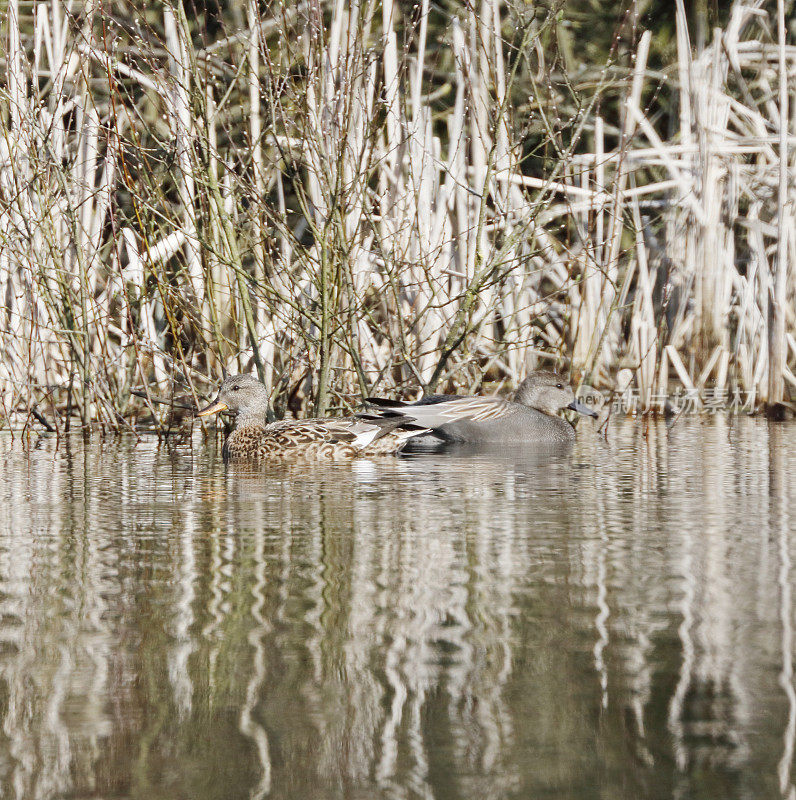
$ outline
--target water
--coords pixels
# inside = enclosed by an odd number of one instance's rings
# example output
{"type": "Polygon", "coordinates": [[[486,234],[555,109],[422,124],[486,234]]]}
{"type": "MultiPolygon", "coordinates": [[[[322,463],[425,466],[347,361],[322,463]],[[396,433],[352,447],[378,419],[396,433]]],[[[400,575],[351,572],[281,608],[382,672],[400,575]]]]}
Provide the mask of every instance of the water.
{"type": "Polygon", "coordinates": [[[775,798],[792,796],[796,712],[792,664],[796,506],[796,426],[718,417],[680,421],[672,431],[631,421],[614,424],[608,444],[584,431],[572,453],[547,463],[528,453],[429,455],[343,465],[276,468],[261,476],[224,471],[216,445],[159,445],[155,440],[40,440],[27,446],[0,437],[0,798],[32,798],[220,798],[775,798]]]}

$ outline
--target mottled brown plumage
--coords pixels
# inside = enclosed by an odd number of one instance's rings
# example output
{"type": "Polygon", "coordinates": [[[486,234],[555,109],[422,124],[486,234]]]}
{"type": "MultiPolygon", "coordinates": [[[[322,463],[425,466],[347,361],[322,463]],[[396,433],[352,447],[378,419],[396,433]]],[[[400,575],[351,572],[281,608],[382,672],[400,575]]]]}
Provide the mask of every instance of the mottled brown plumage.
{"type": "Polygon", "coordinates": [[[240,375],[224,380],[215,401],[197,413],[201,416],[227,410],[235,415],[235,427],[224,443],[223,452],[225,460],[242,462],[293,461],[343,461],[363,457],[397,453],[410,438],[428,431],[404,418],[373,419],[365,418],[333,418],[292,421],[287,420],[266,424],[267,394],[264,386],[250,375],[240,375]]]}

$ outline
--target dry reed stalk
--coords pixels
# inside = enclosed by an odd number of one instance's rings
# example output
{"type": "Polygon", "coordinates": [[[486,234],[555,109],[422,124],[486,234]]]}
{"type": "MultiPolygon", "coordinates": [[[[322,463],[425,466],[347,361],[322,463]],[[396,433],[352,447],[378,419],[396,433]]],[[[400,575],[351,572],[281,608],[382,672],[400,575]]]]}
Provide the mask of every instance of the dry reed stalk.
{"type": "Polygon", "coordinates": [[[622,231],[623,197],[628,175],[627,167],[624,157],[635,131],[636,119],[631,110],[639,108],[651,36],[647,30],[642,36],[636,52],[632,86],[624,105],[624,117],[614,179],[614,195],[609,216],[608,250],[602,273],[599,304],[595,314],[588,352],[582,368],[586,379],[590,381],[592,372],[599,369],[604,345],[609,336],[609,326],[615,322],[614,311],[615,290],[619,268],[618,261],[622,231]]]}
{"type": "Polygon", "coordinates": [[[199,254],[196,219],[194,213],[196,178],[192,155],[194,134],[190,99],[192,70],[188,51],[190,36],[181,2],[173,6],[166,4],[163,10],[163,18],[171,81],[163,90],[169,97],[168,107],[171,114],[176,163],[179,169],[177,188],[182,213],[184,217],[183,228],[185,240],[188,282],[197,301],[204,296],[203,274],[199,254]]]}
{"type": "Polygon", "coordinates": [[[785,0],[777,0],[777,19],[779,55],[779,175],[777,221],[777,257],[770,304],[770,322],[768,347],[769,373],[767,400],[769,404],[781,403],[784,398],[784,372],[786,367],[785,320],[788,262],[787,214],[792,207],[788,195],[789,162],[788,153],[788,81],[786,51],[785,0]]]}

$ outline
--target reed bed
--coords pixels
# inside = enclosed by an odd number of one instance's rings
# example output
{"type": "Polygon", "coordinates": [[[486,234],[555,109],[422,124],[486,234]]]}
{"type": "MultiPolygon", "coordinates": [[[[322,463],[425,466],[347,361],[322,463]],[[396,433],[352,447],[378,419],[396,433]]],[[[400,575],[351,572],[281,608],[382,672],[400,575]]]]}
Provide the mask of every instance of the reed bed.
{"type": "Polygon", "coordinates": [[[691,46],[683,1],[677,2],[677,59],[662,70],[647,67],[653,31],[619,36],[607,63],[568,69],[557,48],[560,9],[491,0],[441,9],[428,3],[248,2],[216,14],[181,3],[24,3],[8,0],[4,34],[6,79],[0,90],[0,348],[0,416],[12,426],[36,419],[61,431],[76,420],[124,429],[148,414],[160,426],[171,411],[156,398],[191,406],[227,371],[256,371],[270,388],[274,414],[323,414],[353,407],[361,394],[480,390],[512,385],[535,366],[554,366],[601,390],[637,389],[640,411],[660,410],[675,387],[690,394],[696,406],[735,393],[749,410],[788,401],[796,385],[794,132],[796,46],[786,44],[784,3],[734,3],[726,25],[704,49],[691,46]],[[679,111],[663,115],[664,100],[679,111]]]}

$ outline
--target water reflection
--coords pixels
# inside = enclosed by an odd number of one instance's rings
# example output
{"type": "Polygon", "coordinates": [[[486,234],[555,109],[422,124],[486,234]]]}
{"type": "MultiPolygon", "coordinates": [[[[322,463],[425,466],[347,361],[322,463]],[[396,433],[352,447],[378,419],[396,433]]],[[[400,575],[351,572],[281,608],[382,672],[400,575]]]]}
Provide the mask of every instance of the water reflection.
{"type": "Polygon", "coordinates": [[[571,453],[457,452],[334,466],[287,466],[260,474],[224,470],[216,447],[110,440],[22,443],[0,439],[0,796],[9,798],[96,797],[164,798],[427,797],[791,797],[796,714],[792,657],[792,544],[796,428],[755,420],[717,419],[647,427],[622,422],[606,444],[584,430],[571,453]]]}

